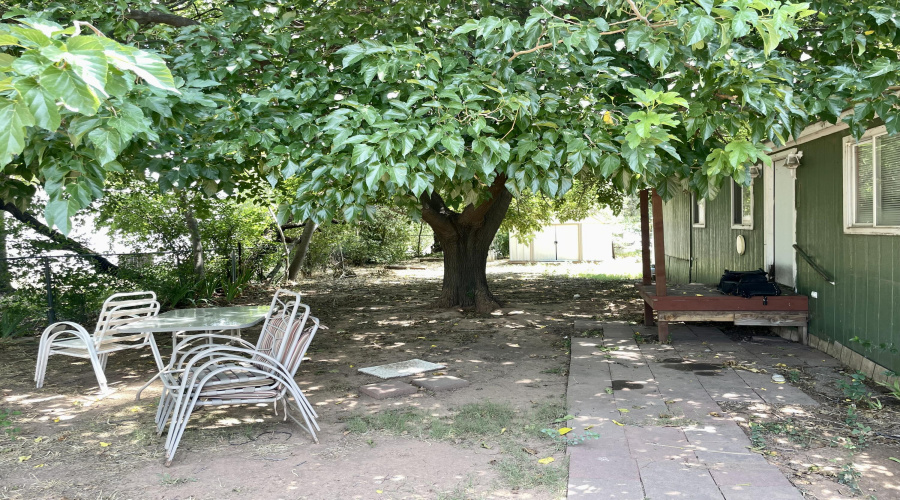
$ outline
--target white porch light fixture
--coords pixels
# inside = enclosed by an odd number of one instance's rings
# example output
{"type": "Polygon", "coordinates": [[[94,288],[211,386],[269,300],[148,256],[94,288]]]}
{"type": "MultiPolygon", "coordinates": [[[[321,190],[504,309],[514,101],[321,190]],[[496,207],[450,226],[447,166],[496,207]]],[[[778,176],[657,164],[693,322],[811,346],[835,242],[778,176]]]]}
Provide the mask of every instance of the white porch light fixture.
{"type": "Polygon", "coordinates": [[[784,168],[795,169],[800,166],[800,161],[803,156],[803,151],[797,151],[799,152],[789,154],[785,159],[784,168]]]}

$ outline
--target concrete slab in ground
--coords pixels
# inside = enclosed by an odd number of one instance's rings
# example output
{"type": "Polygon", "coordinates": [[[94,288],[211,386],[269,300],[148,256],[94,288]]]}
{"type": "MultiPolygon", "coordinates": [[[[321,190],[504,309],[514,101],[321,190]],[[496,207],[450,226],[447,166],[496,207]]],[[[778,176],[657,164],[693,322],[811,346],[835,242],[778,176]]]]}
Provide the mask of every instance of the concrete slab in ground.
{"type": "Polygon", "coordinates": [[[471,385],[468,381],[453,376],[446,375],[440,376],[427,377],[413,380],[411,384],[435,392],[459,389],[471,385]]]}
{"type": "MultiPolygon", "coordinates": [[[[567,401],[569,413],[576,416],[568,425],[600,432],[601,437],[569,448],[569,498],[632,499],[680,498],[703,500],[740,500],[747,499],[798,500],[803,497],[776,466],[769,464],[762,455],[751,452],[749,438],[716,401],[773,402],[802,405],[816,404],[794,385],[772,385],[769,375],[738,372],[721,364],[730,359],[763,367],[778,360],[793,359],[799,363],[808,358],[807,347],[780,342],[747,346],[732,341],[717,329],[672,325],[673,345],[637,344],[633,334],[651,331],[643,327],[618,323],[602,323],[603,339],[573,339],[567,401]],[[694,366],[690,363],[709,363],[715,367],[694,366]]],[[[587,321],[575,325],[586,330],[587,321]]]]}
{"type": "Polygon", "coordinates": [[[413,386],[408,383],[400,381],[389,381],[385,382],[366,385],[359,387],[359,393],[379,400],[410,395],[418,392],[418,388],[413,386]]]}

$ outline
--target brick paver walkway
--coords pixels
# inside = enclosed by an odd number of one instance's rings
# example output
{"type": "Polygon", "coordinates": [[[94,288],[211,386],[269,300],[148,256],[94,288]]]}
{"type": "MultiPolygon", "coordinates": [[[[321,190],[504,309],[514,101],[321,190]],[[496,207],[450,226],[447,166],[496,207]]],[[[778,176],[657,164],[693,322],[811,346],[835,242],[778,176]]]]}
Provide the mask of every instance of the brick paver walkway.
{"type": "Polygon", "coordinates": [[[569,447],[569,498],[657,500],[675,498],[698,500],[802,500],[803,496],[775,466],[769,464],[764,457],[749,450],[751,443],[737,423],[726,416],[716,401],[816,405],[815,401],[791,384],[775,384],[770,380],[775,363],[816,365],[837,364],[836,360],[810,348],[778,339],[736,344],[716,328],[672,325],[673,345],[637,344],[633,333],[652,330],[624,324],[577,321],[576,332],[603,327],[603,339],[573,338],[567,397],[568,410],[576,418],[568,423],[576,436],[588,429],[601,437],[569,447]],[[769,368],[769,375],[700,364],[721,365],[729,360],[751,363],[760,368],[769,368]]]}

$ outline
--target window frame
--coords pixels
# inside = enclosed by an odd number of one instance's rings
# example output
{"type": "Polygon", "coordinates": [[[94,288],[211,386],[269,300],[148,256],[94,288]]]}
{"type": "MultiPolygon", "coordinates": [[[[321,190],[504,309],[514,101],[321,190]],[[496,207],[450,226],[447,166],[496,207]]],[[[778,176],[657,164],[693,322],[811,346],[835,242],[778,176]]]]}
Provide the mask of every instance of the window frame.
{"type": "Polygon", "coordinates": [[[704,198],[698,198],[696,194],[691,193],[691,204],[690,208],[691,212],[691,223],[693,228],[706,228],[706,210],[707,200],[704,198]],[[695,212],[695,206],[697,208],[696,212],[698,216],[696,222],[694,218],[695,212]]]}
{"type": "MultiPolygon", "coordinates": [[[[755,179],[751,178],[751,182],[749,186],[742,186],[738,184],[732,179],[730,179],[731,189],[730,218],[731,229],[738,230],[753,230],[755,221],[754,213],[755,207],[755,199],[753,186],[755,179]],[[735,223],[735,204],[736,188],[742,191],[745,189],[750,189],[750,222],[746,224],[742,223],[738,224],[735,223]]],[[[741,213],[741,220],[743,220],[743,213],[741,213]]]]}
{"type": "MultiPolygon", "coordinates": [[[[843,139],[843,184],[842,188],[844,201],[843,225],[845,234],[880,235],[900,235],[900,226],[877,226],[877,198],[873,195],[873,225],[856,225],[857,194],[856,175],[856,151],[860,142],[872,141],[874,150],[874,142],[876,138],[888,134],[885,125],[869,129],[857,142],[850,134],[843,139]]],[[[879,165],[873,163],[873,190],[877,194],[879,165]]]]}

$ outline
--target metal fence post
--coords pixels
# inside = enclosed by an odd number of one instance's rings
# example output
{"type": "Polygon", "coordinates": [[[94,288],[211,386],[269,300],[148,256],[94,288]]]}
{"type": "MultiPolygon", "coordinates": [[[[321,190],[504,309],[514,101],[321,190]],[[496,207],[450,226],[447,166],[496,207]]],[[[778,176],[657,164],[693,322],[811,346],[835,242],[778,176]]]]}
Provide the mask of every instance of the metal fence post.
{"type": "Polygon", "coordinates": [[[49,258],[45,257],[41,259],[43,260],[48,310],[47,312],[48,318],[48,322],[51,324],[56,322],[56,314],[55,310],[52,286],[52,278],[49,258]]]}
{"type": "Polygon", "coordinates": [[[231,282],[234,283],[237,281],[237,265],[235,251],[232,247],[230,258],[231,268],[231,282]]]}

